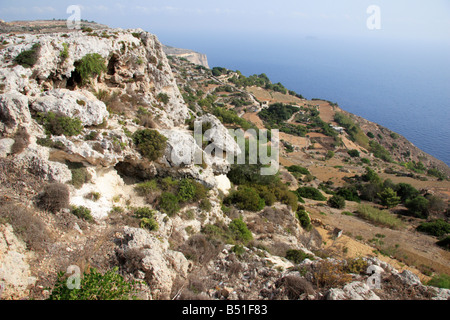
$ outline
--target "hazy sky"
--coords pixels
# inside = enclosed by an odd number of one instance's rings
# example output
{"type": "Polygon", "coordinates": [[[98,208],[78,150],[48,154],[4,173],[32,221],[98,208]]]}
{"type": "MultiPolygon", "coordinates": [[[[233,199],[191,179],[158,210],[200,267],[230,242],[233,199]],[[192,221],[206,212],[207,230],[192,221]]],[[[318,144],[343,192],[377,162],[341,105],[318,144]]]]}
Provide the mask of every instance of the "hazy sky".
{"type": "Polygon", "coordinates": [[[261,35],[279,36],[284,35],[313,36],[340,36],[361,37],[375,34],[382,37],[408,39],[431,39],[450,42],[450,0],[318,0],[314,1],[296,0],[279,0],[275,1],[257,0],[156,0],[144,1],[136,0],[122,1],[92,0],[88,1],[80,0],[71,1],[51,0],[0,0],[0,19],[7,21],[37,19],[68,18],[66,10],[69,5],[78,4],[81,8],[81,18],[106,24],[112,27],[131,28],[140,28],[157,34],[160,38],[173,41],[178,37],[197,35],[226,34],[261,35]],[[381,30],[368,30],[366,23],[370,15],[366,12],[369,5],[377,5],[381,11],[381,30]]]}

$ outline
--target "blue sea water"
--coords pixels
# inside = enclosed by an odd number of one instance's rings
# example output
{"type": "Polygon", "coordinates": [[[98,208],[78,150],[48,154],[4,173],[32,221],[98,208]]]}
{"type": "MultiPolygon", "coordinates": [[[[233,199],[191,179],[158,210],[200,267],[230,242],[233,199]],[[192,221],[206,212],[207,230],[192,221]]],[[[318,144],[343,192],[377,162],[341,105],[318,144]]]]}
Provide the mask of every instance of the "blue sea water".
{"type": "Polygon", "coordinates": [[[308,98],[319,98],[336,102],[343,109],[386,127],[404,136],[419,148],[450,165],[450,43],[441,43],[378,39],[351,39],[297,36],[299,37],[259,36],[239,37],[226,35],[196,40],[186,38],[186,44],[182,40],[170,45],[188,48],[207,54],[210,67],[219,66],[234,70],[239,70],[245,75],[266,73],[273,82],[280,82],[288,88],[308,98]]]}

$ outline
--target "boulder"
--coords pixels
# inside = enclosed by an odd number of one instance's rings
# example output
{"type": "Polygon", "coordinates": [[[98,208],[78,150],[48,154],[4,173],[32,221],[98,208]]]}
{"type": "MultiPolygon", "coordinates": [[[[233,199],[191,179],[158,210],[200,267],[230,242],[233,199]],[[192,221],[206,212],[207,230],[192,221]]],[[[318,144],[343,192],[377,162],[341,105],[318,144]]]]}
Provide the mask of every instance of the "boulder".
{"type": "Polygon", "coordinates": [[[71,91],[67,89],[55,89],[43,93],[32,103],[31,108],[36,111],[43,112],[52,112],[75,118],[79,118],[84,126],[100,125],[109,115],[105,104],[97,99],[93,94],[85,90],[75,91],[71,91]]]}
{"type": "Polygon", "coordinates": [[[174,280],[178,277],[185,278],[188,274],[190,268],[190,264],[181,252],[174,251],[169,249],[169,242],[160,238],[156,235],[145,230],[137,228],[124,227],[124,241],[121,248],[124,258],[133,256],[126,253],[135,250],[139,251],[142,258],[134,264],[141,271],[136,273],[141,275],[145,281],[149,284],[152,291],[152,295],[156,298],[167,298],[170,294],[174,280]]]}
{"type": "Polygon", "coordinates": [[[327,300],[381,300],[370,288],[367,284],[359,281],[354,281],[344,286],[343,289],[338,289],[334,288],[329,290],[326,296],[327,300]]]}
{"type": "Polygon", "coordinates": [[[7,133],[13,133],[17,129],[20,124],[27,124],[31,122],[31,116],[28,107],[28,97],[19,93],[11,92],[13,93],[1,94],[0,97],[0,118],[3,125],[3,130],[7,133]]]}

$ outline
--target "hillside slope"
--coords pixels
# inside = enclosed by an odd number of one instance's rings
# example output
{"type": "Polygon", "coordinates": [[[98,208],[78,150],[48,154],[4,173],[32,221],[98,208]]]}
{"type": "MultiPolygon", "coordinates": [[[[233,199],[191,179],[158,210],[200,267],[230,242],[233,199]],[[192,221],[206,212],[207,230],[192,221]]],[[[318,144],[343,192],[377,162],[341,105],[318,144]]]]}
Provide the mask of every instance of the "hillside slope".
{"type": "Polygon", "coordinates": [[[238,73],[222,68],[209,69],[175,56],[166,56],[157,37],[140,29],[126,30],[99,27],[68,32],[31,32],[0,35],[0,279],[2,299],[55,299],[76,298],[92,288],[96,299],[137,297],[141,299],[251,299],[336,300],[359,299],[449,299],[450,290],[426,285],[433,276],[448,273],[449,251],[435,243],[444,235],[430,236],[415,229],[427,220],[448,220],[449,180],[436,177],[411,160],[403,164],[386,161],[386,152],[360,133],[362,129],[346,118],[339,120],[349,127],[340,133],[331,127],[338,109],[327,102],[309,101],[279,84],[272,84],[265,75],[248,79],[238,73]],[[233,156],[247,155],[250,148],[235,141],[230,128],[245,130],[250,145],[258,129],[281,129],[280,171],[275,175],[261,176],[262,163],[234,164],[233,156]],[[72,291],[58,272],[72,274],[77,269],[82,280],[97,274],[114,275],[119,284],[106,293],[96,290],[109,284],[112,278],[99,276],[79,291],[72,291]],[[389,225],[363,219],[360,204],[372,207],[377,214],[390,217],[389,225]],[[389,187],[404,198],[400,201],[386,192],[389,187]],[[411,200],[426,202],[423,208],[409,206],[411,200]],[[345,195],[344,203],[329,201],[335,195],[345,195]],[[390,212],[379,213],[387,200],[390,212]],[[373,286],[374,273],[382,286],[373,286]],[[399,183],[407,182],[414,190],[399,183]]]}

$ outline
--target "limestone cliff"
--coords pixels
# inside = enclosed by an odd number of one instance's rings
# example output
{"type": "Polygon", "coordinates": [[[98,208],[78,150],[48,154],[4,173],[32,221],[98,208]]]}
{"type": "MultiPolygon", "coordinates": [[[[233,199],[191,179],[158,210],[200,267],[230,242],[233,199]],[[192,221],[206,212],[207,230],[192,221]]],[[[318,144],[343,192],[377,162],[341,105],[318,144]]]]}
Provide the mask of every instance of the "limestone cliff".
{"type": "Polygon", "coordinates": [[[207,57],[205,54],[200,53],[187,49],[174,48],[174,47],[163,45],[163,49],[167,56],[174,56],[180,58],[184,58],[188,60],[190,62],[194,64],[202,66],[209,69],[209,67],[207,57]]]}

